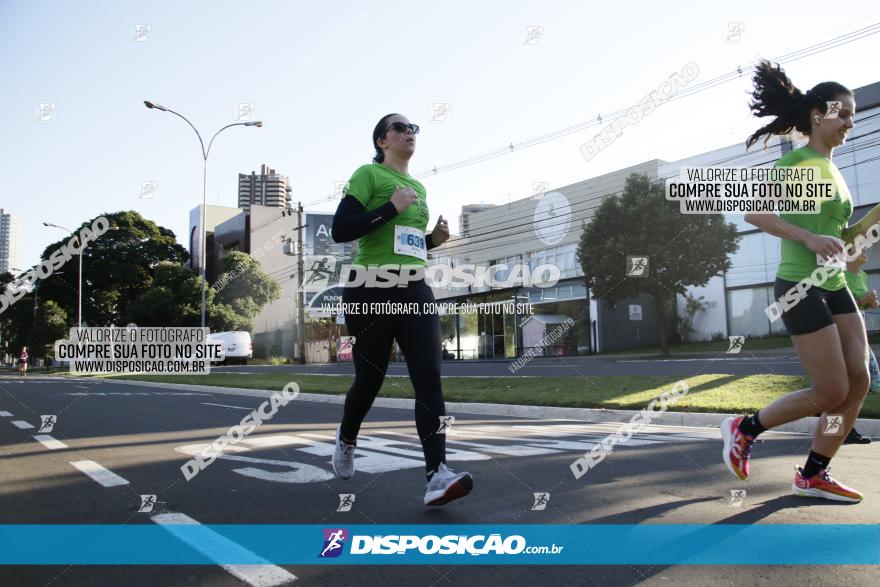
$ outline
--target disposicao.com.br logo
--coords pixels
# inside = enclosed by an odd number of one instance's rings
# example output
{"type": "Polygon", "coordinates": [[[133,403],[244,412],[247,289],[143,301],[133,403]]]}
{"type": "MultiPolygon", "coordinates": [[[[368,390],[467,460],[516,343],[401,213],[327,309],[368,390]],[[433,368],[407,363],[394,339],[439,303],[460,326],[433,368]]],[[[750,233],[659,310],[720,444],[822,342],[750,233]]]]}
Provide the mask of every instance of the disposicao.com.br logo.
{"type": "MultiPolygon", "coordinates": [[[[564,547],[555,544],[548,546],[528,546],[524,537],[520,535],[512,535],[505,537],[495,533],[487,535],[415,535],[351,535],[349,555],[403,555],[410,554],[433,555],[469,555],[473,556],[488,555],[550,554],[560,554],[564,547]]],[[[344,550],[344,544],[349,535],[345,529],[324,529],[324,545],[318,558],[338,557],[344,550]]]]}
{"type": "Polygon", "coordinates": [[[345,540],[348,536],[348,532],[343,529],[324,529],[324,544],[318,558],[331,558],[338,557],[343,552],[345,540]]]}

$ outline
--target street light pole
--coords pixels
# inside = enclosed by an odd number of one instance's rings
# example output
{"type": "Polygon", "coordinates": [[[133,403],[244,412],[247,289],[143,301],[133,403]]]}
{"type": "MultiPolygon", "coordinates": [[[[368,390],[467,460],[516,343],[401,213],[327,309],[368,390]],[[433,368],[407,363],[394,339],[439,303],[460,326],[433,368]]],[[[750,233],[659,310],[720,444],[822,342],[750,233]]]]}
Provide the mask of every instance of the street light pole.
{"type": "MultiPolygon", "coordinates": [[[[43,222],[43,226],[58,228],[68,232],[77,239],[80,246],[78,255],[79,259],[78,264],[78,301],[77,324],[78,329],[82,329],[82,287],[83,265],[83,257],[85,249],[88,243],[81,240],[78,234],[65,227],[51,223],[43,222]]],[[[119,227],[111,226],[107,230],[119,230],[119,227]]],[[[63,273],[57,270],[54,274],[63,273]]]]}
{"type": "MultiPolygon", "coordinates": [[[[78,311],[77,315],[78,329],[81,329],[82,307],[82,263],[85,246],[80,240],[80,245],[78,257],[79,257],[78,266],[79,264],[78,273],[78,311]]],[[[43,222],[43,225],[49,227],[54,227],[59,228],[68,232],[75,237],[79,237],[71,230],[61,226],[50,223],[43,222]]]]}
{"type": "Polygon", "coordinates": [[[207,161],[212,143],[217,136],[224,130],[233,126],[248,126],[263,127],[263,121],[240,122],[227,125],[218,130],[211,139],[206,150],[201,135],[192,123],[184,116],[155,102],[145,100],[144,103],[147,108],[160,110],[174,114],[185,121],[195,132],[200,142],[203,158],[203,197],[200,218],[200,228],[199,265],[201,281],[201,327],[205,328],[206,316],[206,242],[206,193],[207,161]]]}
{"type": "MultiPolygon", "coordinates": [[[[33,293],[34,291],[34,306],[33,315],[34,321],[36,317],[36,313],[38,306],[38,287],[41,280],[39,279],[35,279],[33,293]]],[[[9,268],[15,271],[24,272],[24,270],[14,267],[9,268]]],[[[63,274],[63,271],[54,271],[53,275],[63,274]]]]}

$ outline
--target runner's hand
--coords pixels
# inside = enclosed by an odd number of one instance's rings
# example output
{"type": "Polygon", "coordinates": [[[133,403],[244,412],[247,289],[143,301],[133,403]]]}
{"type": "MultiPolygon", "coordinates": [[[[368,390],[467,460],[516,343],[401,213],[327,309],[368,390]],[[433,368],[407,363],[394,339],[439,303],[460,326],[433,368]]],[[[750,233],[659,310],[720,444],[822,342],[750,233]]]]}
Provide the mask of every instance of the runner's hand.
{"type": "Polygon", "coordinates": [[[395,191],[392,195],[390,200],[394,205],[398,212],[401,213],[418,200],[418,197],[415,191],[409,187],[401,187],[400,185],[396,185],[395,191]]]}
{"type": "Polygon", "coordinates": [[[439,246],[448,240],[450,236],[448,227],[448,223],[441,214],[431,234],[431,241],[435,246],[439,246]]]}
{"type": "Polygon", "coordinates": [[[843,244],[838,240],[828,236],[818,235],[812,235],[805,243],[808,249],[826,258],[836,257],[837,258],[846,258],[846,253],[843,244]]]}

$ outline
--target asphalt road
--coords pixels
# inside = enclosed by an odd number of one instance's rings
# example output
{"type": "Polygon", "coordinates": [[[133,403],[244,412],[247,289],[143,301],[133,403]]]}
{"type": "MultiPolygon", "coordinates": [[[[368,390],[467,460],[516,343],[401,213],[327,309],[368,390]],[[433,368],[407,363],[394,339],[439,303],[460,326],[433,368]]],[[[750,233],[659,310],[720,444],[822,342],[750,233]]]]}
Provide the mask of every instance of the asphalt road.
{"type": "MultiPolygon", "coordinates": [[[[526,376],[535,377],[558,376],[573,377],[630,375],[659,376],[691,376],[698,370],[704,373],[721,373],[739,376],[757,374],[803,375],[804,371],[797,357],[792,354],[781,353],[775,354],[733,355],[718,354],[705,356],[673,357],[666,359],[648,359],[629,356],[622,358],[604,355],[557,358],[536,358],[514,372],[509,369],[510,361],[443,361],[442,366],[442,376],[477,376],[481,377],[526,376]]],[[[328,363],[301,365],[233,365],[212,367],[212,372],[255,373],[273,372],[354,375],[352,363],[328,363]]],[[[408,375],[405,362],[389,362],[388,375],[408,375]]]]}
{"type": "MultiPolygon", "coordinates": [[[[843,505],[789,496],[794,466],[801,464],[810,440],[803,435],[769,433],[756,449],[752,478],[746,485],[729,475],[721,462],[717,429],[653,426],[624,444],[579,480],[572,475],[568,465],[601,438],[617,429],[618,424],[480,416],[458,414],[448,441],[450,467],[471,471],[476,485],[472,495],[437,510],[423,507],[423,463],[410,410],[373,408],[359,438],[357,473],[349,482],[333,479],[329,465],[332,435],[340,416],[341,405],[297,400],[187,483],[179,469],[190,453],[224,433],[264,400],[256,397],[181,391],[112,382],[2,377],[0,385],[0,523],[77,523],[152,524],[163,514],[183,515],[202,524],[498,524],[665,524],[788,523],[821,524],[880,524],[880,486],[877,475],[880,445],[845,447],[834,461],[835,475],[865,492],[866,500],[859,505],[843,505]],[[40,420],[46,414],[57,416],[53,431],[40,442],[35,437],[40,420]],[[158,496],[153,512],[138,512],[144,493],[158,496]],[[547,509],[533,510],[535,492],[550,492],[547,509]],[[352,510],[339,513],[340,494],[355,494],[352,510]],[[731,490],[748,489],[740,505],[733,504],[731,490]]],[[[779,585],[827,584],[877,585],[877,566],[589,566],[301,566],[278,567],[262,571],[307,585],[517,585],[562,583],[584,585],[779,585]]],[[[259,585],[260,577],[243,580],[219,565],[185,566],[74,566],[0,567],[1,585],[259,585]]]]}

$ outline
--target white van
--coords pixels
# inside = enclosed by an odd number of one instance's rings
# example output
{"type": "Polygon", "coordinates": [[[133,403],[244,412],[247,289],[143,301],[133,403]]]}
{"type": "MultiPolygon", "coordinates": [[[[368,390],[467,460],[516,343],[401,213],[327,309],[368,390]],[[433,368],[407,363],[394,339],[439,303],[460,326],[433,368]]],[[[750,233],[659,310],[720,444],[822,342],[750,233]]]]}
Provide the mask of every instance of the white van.
{"type": "Polygon", "coordinates": [[[209,334],[207,340],[213,343],[223,343],[225,351],[225,359],[222,364],[228,364],[236,362],[246,365],[252,357],[252,340],[249,332],[245,331],[233,331],[229,332],[219,332],[209,334]]]}

